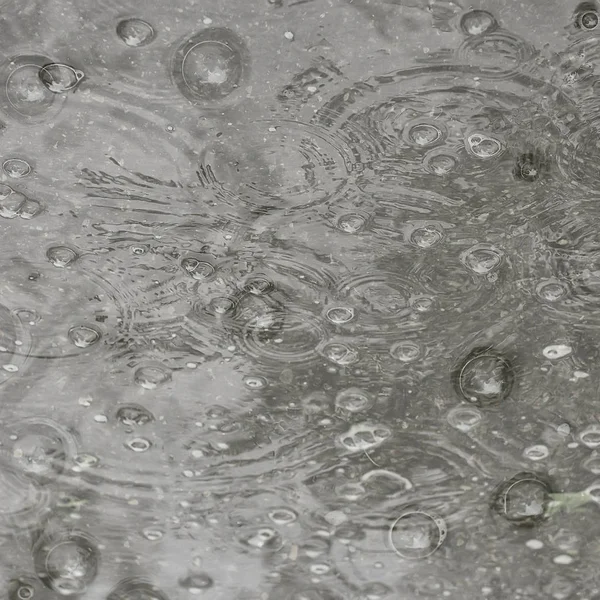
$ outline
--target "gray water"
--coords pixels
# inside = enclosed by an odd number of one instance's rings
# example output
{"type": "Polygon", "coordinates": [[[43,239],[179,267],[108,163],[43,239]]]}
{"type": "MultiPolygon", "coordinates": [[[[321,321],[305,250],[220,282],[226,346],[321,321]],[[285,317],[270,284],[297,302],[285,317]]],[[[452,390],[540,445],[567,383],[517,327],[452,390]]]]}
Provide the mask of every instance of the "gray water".
{"type": "Polygon", "coordinates": [[[489,0],[467,4],[443,0],[225,0],[218,2],[79,0],[25,0],[0,7],[1,232],[0,325],[0,566],[2,598],[23,600],[74,597],[115,600],[238,599],[248,600],[593,599],[600,598],[600,408],[598,403],[600,338],[600,31],[597,2],[489,0]]]}

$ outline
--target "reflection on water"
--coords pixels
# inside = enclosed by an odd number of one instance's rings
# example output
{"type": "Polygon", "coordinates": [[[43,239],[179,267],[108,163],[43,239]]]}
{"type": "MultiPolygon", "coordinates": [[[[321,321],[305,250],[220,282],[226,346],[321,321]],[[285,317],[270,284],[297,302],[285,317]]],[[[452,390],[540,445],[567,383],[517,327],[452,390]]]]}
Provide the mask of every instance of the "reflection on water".
{"type": "Polygon", "coordinates": [[[115,600],[172,600],[189,597],[300,600],[459,598],[598,598],[600,413],[597,409],[600,314],[599,3],[483,1],[474,6],[448,0],[412,1],[226,0],[217,6],[151,2],[31,0],[3,5],[0,70],[0,218],[4,267],[0,287],[0,490],[0,537],[4,595],[12,600],[69,596],[115,600]]]}

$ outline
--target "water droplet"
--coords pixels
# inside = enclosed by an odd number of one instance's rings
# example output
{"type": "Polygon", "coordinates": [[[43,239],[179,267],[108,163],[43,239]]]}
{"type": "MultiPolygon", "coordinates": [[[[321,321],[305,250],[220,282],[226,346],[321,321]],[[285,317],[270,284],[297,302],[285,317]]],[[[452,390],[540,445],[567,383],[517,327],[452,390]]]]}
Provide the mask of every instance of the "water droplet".
{"type": "Polygon", "coordinates": [[[274,283],[265,277],[253,277],[246,280],[243,290],[249,293],[259,296],[268,294],[272,292],[275,288],[274,283]]]}
{"type": "Polygon", "coordinates": [[[259,376],[246,376],[244,379],[244,384],[251,389],[261,389],[269,385],[265,377],[259,376]]]}
{"type": "Polygon", "coordinates": [[[271,528],[263,527],[248,533],[241,538],[241,542],[246,546],[263,551],[275,551],[280,549],[283,544],[283,539],[277,531],[271,528]]]}
{"type": "Polygon", "coordinates": [[[474,349],[454,372],[453,377],[454,386],[458,394],[467,401],[482,406],[493,404],[505,400],[511,393],[514,383],[514,372],[511,364],[504,356],[490,349],[474,349]]]}
{"type": "Polygon", "coordinates": [[[117,421],[129,428],[137,426],[142,426],[154,421],[154,417],[151,412],[142,406],[135,404],[125,404],[127,405],[122,405],[117,409],[116,416],[117,421]]]}
{"type": "Polygon", "coordinates": [[[171,380],[171,372],[160,366],[146,366],[138,368],[134,375],[134,381],[143,388],[150,390],[153,390],[171,380]]]}
{"type": "Polygon", "coordinates": [[[539,282],[536,288],[536,294],[542,301],[549,302],[555,302],[563,299],[568,296],[569,292],[568,286],[565,282],[554,279],[550,279],[539,282]]]}
{"type": "Polygon", "coordinates": [[[584,428],[579,434],[579,438],[582,443],[587,447],[592,449],[597,448],[600,444],[600,425],[596,424],[591,424],[584,428]]]}
{"type": "Polygon", "coordinates": [[[447,536],[447,527],[445,522],[441,517],[419,510],[406,512],[396,519],[389,529],[389,542],[395,552],[404,559],[420,559],[428,557],[440,548],[447,536]]]}
{"type": "Polygon", "coordinates": [[[326,314],[326,318],[331,322],[337,325],[345,324],[351,321],[355,318],[355,312],[353,308],[349,307],[332,307],[327,310],[326,314]]]}
{"type": "Polygon", "coordinates": [[[19,216],[21,210],[27,198],[23,194],[16,192],[9,186],[4,184],[0,184],[0,216],[9,219],[13,219],[19,216]]]}
{"type": "Polygon", "coordinates": [[[144,438],[138,437],[132,439],[125,442],[125,446],[131,450],[135,452],[144,452],[151,448],[151,442],[144,438]]]}
{"type": "Polygon", "coordinates": [[[473,428],[481,422],[482,418],[480,411],[473,407],[455,407],[449,411],[447,418],[449,424],[453,427],[461,431],[466,432],[473,428]]]}
{"type": "Polygon", "coordinates": [[[354,234],[359,232],[365,228],[367,220],[362,216],[358,214],[353,214],[352,213],[343,215],[338,219],[337,223],[337,227],[341,230],[345,232],[350,234],[354,234]]]}
{"type": "Polygon", "coordinates": [[[99,461],[98,457],[92,454],[83,453],[76,455],[73,459],[75,465],[73,468],[74,471],[78,471],[85,470],[92,468],[98,465],[99,461]]]}
{"type": "Polygon", "coordinates": [[[86,325],[72,327],[68,332],[68,338],[74,345],[80,348],[86,348],[94,344],[100,340],[101,334],[96,328],[86,325]]]}
{"type": "Polygon", "coordinates": [[[502,142],[494,138],[478,133],[470,134],[466,139],[466,150],[473,156],[480,159],[485,160],[493,158],[499,155],[504,151],[505,147],[502,142]]]}
{"type": "Polygon", "coordinates": [[[474,36],[481,35],[494,31],[498,26],[496,19],[489,12],[481,10],[473,10],[466,13],[461,19],[460,26],[465,34],[474,36]]]}
{"type": "Polygon", "coordinates": [[[460,255],[460,261],[470,270],[479,275],[486,275],[497,269],[502,263],[504,256],[503,251],[489,244],[477,244],[464,251],[460,255]]]}
{"type": "Polygon", "coordinates": [[[419,121],[412,121],[407,123],[403,132],[403,139],[409,144],[420,147],[428,147],[442,141],[445,137],[445,130],[440,129],[441,125],[439,127],[431,123],[419,121]]]}
{"type": "Polygon", "coordinates": [[[523,456],[528,459],[534,461],[539,461],[544,459],[549,456],[549,450],[547,446],[539,444],[528,447],[523,451],[523,456]]]}
{"type": "Polygon", "coordinates": [[[147,254],[148,250],[147,246],[138,245],[134,245],[130,247],[131,253],[137,256],[138,256],[147,254]]]}
{"type": "Polygon", "coordinates": [[[341,366],[348,366],[354,364],[360,360],[358,350],[348,345],[340,343],[328,343],[322,349],[322,354],[330,361],[341,366]]]}
{"type": "Polygon", "coordinates": [[[164,534],[162,530],[151,527],[147,527],[142,530],[142,535],[150,541],[158,541],[163,538],[164,534]]]}
{"type": "Polygon", "coordinates": [[[77,260],[78,256],[76,252],[67,246],[55,246],[47,249],[46,255],[50,262],[56,267],[62,268],[71,264],[77,260]]]}
{"type": "Polygon", "coordinates": [[[343,433],[339,436],[339,441],[344,448],[351,452],[362,452],[376,447],[380,445],[390,437],[392,433],[390,428],[384,425],[369,423],[360,423],[352,426],[347,432],[343,433]]]}
{"type": "Polygon", "coordinates": [[[4,161],[2,168],[5,174],[10,178],[17,179],[25,177],[31,173],[31,166],[25,160],[17,158],[12,158],[4,161]]]}
{"type": "Polygon", "coordinates": [[[525,472],[517,474],[511,479],[500,484],[494,491],[492,497],[492,509],[498,514],[515,525],[522,526],[533,526],[544,518],[549,501],[550,488],[547,483],[534,474],[525,472]]]}
{"type": "Polygon", "coordinates": [[[36,545],[33,556],[37,575],[46,587],[62,595],[69,596],[83,594],[96,577],[99,562],[100,554],[95,544],[87,536],[73,532],[61,536],[50,538],[43,537],[36,545]]]}
{"type": "Polygon", "coordinates": [[[343,411],[347,411],[352,413],[356,413],[366,411],[373,407],[375,403],[375,401],[373,397],[365,391],[355,387],[351,387],[338,393],[335,400],[335,404],[337,408],[343,411]]]}
{"type": "Polygon", "coordinates": [[[215,269],[213,265],[205,261],[201,261],[195,258],[188,258],[190,257],[182,259],[181,264],[182,268],[192,277],[197,280],[203,280],[207,279],[213,275],[215,271],[215,269]]]}
{"type": "Polygon", "coordinates": [[[277,525],[287,525],[297,520],[297,516],[296,512],[291,509],[287,508],[278,508],[272,510],[268,513],[268,517],[277,525]]]}
{"type": "Polygon", "coordinates": [[[118,36],[127,46],[134,47],[139,47],[148,44],[154,39],[155,35],[153,27],[147,22],[137,18],[131,18],[119,22],[116,28],[116,32],[118,36]]]}
{"type": "Polygon", "coordinates": [[[418,359],[421,355],[421,348],[417,343],[410,341],[399,341],[390,348],[390,355],[397,360],[406,363],[412,362],[418,359]]]}
{"type": "Polygon", "coordinates": [[[243,87],[250,73],[250,54],[243,40],[229,28],[207,28],[192,37],[178,48],[173,67],[173,75],[176,85],[184,96],[192,102],[211,103],[221,102],[235,91],[243,87]]]}
{"type": "Polygon", "coordinates": [[[39,72],[40,79],[46,88],[53,93],[64,93],[73,89],[80,83],[84,76],[83,72],[68,65],[56,63],[52,63],[41,68],[39,72]]]}
{"type": "Polygon", "coordinates": [[[414,245],[424,249],[432,247],[443,239],[443,233],[436,225],[427,225],[423,227],[415,229],[411,232],[410,238],[410,242],[414,245]]]}
{"type": "Polygon", "coordinates": [[[594,10],[588,10],[583,12],[579,15],[577,20],[578,24],[582,29],[589,30],[593,30],[597,27],[599,22],[599,18],[598,13],[594,10]]]}
{"type": "Polygon", "coordinates": [[[213,585],[213,579],[206,573],[195,573],[189,575],[186,577],[179,580],[179,585],[190,593],[193,594],[199,594],[213,585]]]}

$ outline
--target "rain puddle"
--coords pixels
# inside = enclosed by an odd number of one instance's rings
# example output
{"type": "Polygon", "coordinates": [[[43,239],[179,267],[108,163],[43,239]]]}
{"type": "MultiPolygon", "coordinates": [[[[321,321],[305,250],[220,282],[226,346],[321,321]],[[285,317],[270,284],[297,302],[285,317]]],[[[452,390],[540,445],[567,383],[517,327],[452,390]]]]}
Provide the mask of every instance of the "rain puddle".
{"type": "Polygon", "coordinates": [[[67,596],[111,600],[243,599],[248,600],[589,599],[600,598],[600,410],[598,406],[600,342],[600,5],[597,1],[433,0],[225,0],[220,3],[29,0],[2,4],[0,47],[0,247],[3,265],[0,287],[0,536],[3,597],[14,600],[67,596]]]}

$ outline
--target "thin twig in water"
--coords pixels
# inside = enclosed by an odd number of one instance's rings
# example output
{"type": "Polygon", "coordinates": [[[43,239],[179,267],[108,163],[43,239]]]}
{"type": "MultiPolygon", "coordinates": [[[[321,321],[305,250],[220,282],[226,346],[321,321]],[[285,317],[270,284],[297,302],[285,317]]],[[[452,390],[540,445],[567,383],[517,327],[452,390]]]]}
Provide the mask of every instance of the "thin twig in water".
{"type": "Polygon", "coordinates": [[[365,449],[364,451],[365,455],[366,455],[370,462],[376,466],[377,467],[381,467],[381,465],[377,464],[369,455],[365,449]]]}

